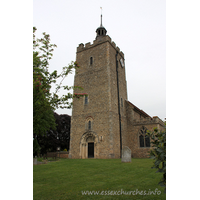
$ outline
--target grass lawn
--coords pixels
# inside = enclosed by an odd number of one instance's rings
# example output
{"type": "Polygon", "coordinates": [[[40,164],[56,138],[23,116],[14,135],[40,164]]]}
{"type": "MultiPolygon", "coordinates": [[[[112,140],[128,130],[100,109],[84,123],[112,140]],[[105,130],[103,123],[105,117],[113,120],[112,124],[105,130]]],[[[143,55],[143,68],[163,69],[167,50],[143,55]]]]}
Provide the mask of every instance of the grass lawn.
{"type": "Polygon", "coordinates": [[[58,200],[69,199],[73,200],[78,199],[131,199],[138,200],[136,199],[153,200],[162,200],[166,199],[164,188],[159,186],[158,183],[162,177],[162,173],[155,173],[157,169],[151,169],[154,160],[148,159],[132,159],[132,163],[121,163],[121,159],[61,159],[61,160],[40,165],[33,165],[33,200],[58,200]],[[82,195],[82,191],[96,191],[103,194],[111,194],[109,195],[82,195]],[[127,195],[122,193],[127,193],[132,191],[132,194],[127,195]],[[146,191],[150,195],[142,195],[146,191]]]}

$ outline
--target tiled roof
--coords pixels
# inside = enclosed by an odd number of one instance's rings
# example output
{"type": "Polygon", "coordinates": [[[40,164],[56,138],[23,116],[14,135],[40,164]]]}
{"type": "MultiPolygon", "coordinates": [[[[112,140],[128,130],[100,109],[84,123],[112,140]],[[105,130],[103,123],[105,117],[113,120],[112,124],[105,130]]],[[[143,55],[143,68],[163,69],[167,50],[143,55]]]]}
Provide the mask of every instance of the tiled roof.
{"type": "Polygon", "coordinates": [[[138,107],[131,103],[132,102],[126,101],[133,107],[134,111],[138,112],[140,114],[145,117],[150,117],[151,119],[151,116],[150,116],[142,110],[138,108],[138,107]]]}

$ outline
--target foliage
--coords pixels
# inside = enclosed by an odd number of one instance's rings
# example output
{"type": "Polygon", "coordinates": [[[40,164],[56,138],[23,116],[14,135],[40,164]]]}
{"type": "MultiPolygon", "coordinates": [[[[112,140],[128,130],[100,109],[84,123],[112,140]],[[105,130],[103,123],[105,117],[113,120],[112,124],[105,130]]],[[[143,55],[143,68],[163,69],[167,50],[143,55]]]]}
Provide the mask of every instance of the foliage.
{"type": "MultiPolygon", "coordinates": [[[[55,109],[60,108],[71,108],[73,104],[68,101],[73,98],[73,96],[69,91],[75,87],[63,86],[62,87],[62,83],[65,77],[73,72],[73,70],[79,67],[78,62],[72,62],[67,66],[65,66],[60,74],[55,69],[51,74],[49,71],[49,61],[52,59],[54,48],[58,46],[50,43],[50,35],[43,32],[43,38],[39,39],[35,38],[36,27],[33,27],[33,136],[36,141],[38,136],[45,136],[49,130],[56,130],[56,126],[54,114],[55,109]],[[59,97],[58,93],[61,89],[66,90],[65,95],[59,97]],[[54,92],[51,90],[53,83],[56,87],[54,92]]],[[[74,97],[84,96],[80,94],[75,96],[74,97]]],[[[82,89],[77,86],[76,88],[82,89]]]]}
{"type": "Polygon", "coordinates": [[[55,131],[51,129],[47,132],[47,136],[42,136],[40,135],[37,137],[39,145],[40,145],[41,149],[40,153],[43,155],[47,153],[48,152],[53,152],[57,151],[57,147],[60,147],[61,149],[68,148],[69,150],[70,132],[70,127],[71,117],[67,115],[59,115],[56,113],[54,113],[54,118],[55,116],[57,126],[55,131]]]}
{"type": "Polygon", "coordinates": [[[152,139],[152,144],[153,150],[150,151],[150,158],[154,159],[154,166],[151,168],[155,168],[158,169],[157,172],[163,173],[163,176],[159,183],[159,185],[165,187],[166,189],[166,130],[162,131],[158,131],[158,129],[156,128],[154,128],[154,131],[150,132],[148,131],[147,135],[152,139]]]}
{"type": "Polygon", "coordinates": [[[66,151],[67,153],[67,149],[66,148],[62,151],[66,151]]]}

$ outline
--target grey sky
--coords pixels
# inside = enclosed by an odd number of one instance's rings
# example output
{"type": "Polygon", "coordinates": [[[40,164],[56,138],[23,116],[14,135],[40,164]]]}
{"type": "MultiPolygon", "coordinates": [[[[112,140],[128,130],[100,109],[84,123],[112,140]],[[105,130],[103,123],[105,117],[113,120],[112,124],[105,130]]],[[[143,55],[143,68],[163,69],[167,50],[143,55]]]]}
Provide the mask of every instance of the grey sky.
{"type": "MultiPolygon", "coordinates": [[[[76,48],[81,43],[93,42],[96,36],[96,29],[100,24],[100,7],[103,7],[103,26],[107,29],[107,33],[125,55],[126,77],[127,82],[128,100],[151,116],[157,116],[163,119],[166,117],[166,8],[164,0],[126,0],[122,1],[118,0],[78,0],[74,1],[68,0],[33,0],[33,25],[38,28],[36,36],[41,37],[41,33],[45,32],[50,34],[52,43],[55,43],[58,47],[55,49],[53,58],[50,64],[50,70],[56,70],[61,71],[62,67],[68,65],[71,61],[75,61],[76,57],[76,48]]],[[[70,75],[63,83],[69,85],[73,85],[73,79],[74,75],[70,75]]],[[[62,110],[60,109],[55,111],[60,114],[67,114],[71,115],[71,110],[62,110]]]]}

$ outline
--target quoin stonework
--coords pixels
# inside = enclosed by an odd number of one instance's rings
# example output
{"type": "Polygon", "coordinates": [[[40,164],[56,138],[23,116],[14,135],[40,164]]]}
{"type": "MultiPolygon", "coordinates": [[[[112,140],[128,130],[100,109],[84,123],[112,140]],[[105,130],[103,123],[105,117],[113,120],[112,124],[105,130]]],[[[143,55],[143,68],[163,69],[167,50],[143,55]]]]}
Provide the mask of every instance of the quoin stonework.
{"type": "MultiPolygon", "coordinates": [[[[149,156],[149,151],[151,147],[150,140],[146,135],[146,130],[152,130],[156,127],[160,130],[164,129],[164,122],[157,117],[152,117],[137,107],[132,103],[128,101],[124,58],[124,53],[116,45],[107,34],[107,30],[102,26],[102,15],[101,18],[101,24],[96,30],[96,37],[93,43],[80,44],[77,48],[76,60],[80,67],[76,71],[74,82],[74,86],[80,86],[84,89],[82,92],[88,94],[81,98],[75,98],[73,101],[73,106],[71,122],[70,145],[69,158],[83,158],[81,159],[90,158],[120,158],[122,153],[122,149],[126,146],[130,148],[132,157],[139,158],[144,158],[149,156]]],[[[80,93],[79,89],[75,89],[73,93],[80,93]]]]}

